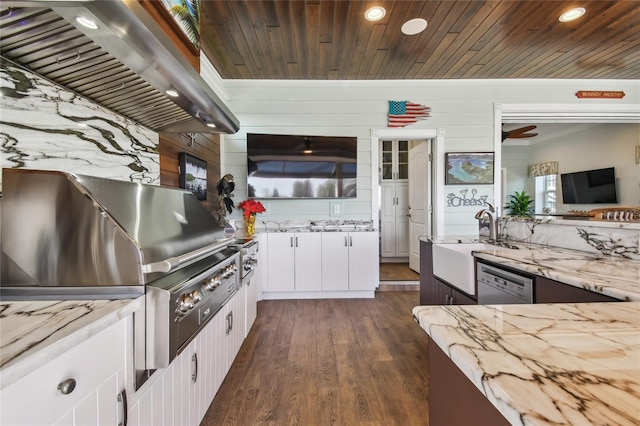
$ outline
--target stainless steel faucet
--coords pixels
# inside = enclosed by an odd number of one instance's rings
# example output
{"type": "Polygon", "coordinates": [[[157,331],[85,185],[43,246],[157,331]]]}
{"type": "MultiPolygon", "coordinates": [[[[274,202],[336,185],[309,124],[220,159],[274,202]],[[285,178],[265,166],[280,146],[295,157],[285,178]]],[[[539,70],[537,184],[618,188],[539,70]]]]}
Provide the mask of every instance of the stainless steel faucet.
{"type": "Polygon", "coordinates": [[[488,216],[489,219],[490,237],[491,240],[497,240],[497,231],[496,212],[495,207],[490,203],[486,203],[489,207],[476,212],[475,218],[479,220],[483,218],[484,216],[488,216]]]}

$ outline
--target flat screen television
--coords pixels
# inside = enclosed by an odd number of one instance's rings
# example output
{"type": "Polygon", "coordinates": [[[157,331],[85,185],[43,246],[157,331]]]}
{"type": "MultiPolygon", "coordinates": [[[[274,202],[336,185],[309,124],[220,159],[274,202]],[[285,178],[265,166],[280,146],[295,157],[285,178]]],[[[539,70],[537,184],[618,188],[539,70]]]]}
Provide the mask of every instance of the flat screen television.
{"type": "Polygon", "coordinates": [[[248,133],[247,138],[247,161],[248,167],[247,180],[249,197],[263,198],[356,198],[357,137],[264,134],[248,133]]]}
{"type": "Polygon", "coordinates": [[[610,167],[608,168],[598,169],[561,174],[561,181],[563,204],[617,204],[617,195],[614,168],[610,167]]]}

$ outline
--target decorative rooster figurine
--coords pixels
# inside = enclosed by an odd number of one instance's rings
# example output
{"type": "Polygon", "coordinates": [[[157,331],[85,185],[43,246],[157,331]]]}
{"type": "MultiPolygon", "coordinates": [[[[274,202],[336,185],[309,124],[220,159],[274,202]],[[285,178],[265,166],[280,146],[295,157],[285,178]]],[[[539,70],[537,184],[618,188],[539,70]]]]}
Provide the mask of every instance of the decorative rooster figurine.
{"type": "Polygon", "coordinates": [[[233,195],[232,193],[235,187],[234,178],[231,174],[225,174],[222,178],[217,185],[218,194],[219,210],[219,215],[221,219],[226,215],[227,211],[231,213],[235,205],[232,199],[233,195]]]}

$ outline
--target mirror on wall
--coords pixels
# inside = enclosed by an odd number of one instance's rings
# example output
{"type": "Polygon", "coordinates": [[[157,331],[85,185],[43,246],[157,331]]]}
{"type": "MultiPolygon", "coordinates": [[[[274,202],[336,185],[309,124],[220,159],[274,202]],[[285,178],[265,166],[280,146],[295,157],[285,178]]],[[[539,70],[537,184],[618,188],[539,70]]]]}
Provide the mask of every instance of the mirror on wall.
{"type": "Polygon", "coordinates": [[[527,131],[531,137],[506,138],[501,145],[502,202],[505,206],[513,193],[525,190],[535,201],[535,214],[572,215],[598,208],[614,206],[640,206],[640,165],[636,164],[635,152],[640,142],[640,123],[505,123],[501,129],[506,132],[535,125],[536,127],[527,131]],[[598,203],[580,204],[563,203],[561,174],[614,167],[617,197],[617,204],[598,203]],[[529,165],[549,162],[557,162],[557,172],[547,177],[529,177],[529,165]]]}

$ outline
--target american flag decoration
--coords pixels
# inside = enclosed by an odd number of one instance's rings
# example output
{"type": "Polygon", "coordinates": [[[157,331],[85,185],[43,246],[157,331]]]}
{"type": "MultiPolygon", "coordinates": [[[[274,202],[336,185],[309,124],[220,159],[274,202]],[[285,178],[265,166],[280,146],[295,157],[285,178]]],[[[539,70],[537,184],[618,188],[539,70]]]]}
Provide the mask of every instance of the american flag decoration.
{"type": "Polygon", "coordinates": [[[431,108],[424,105],[419,104],[407,101],[389,101],[388,123],[388,127],[402,127],[430,117],[430,112],[431,108]]]}

